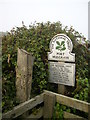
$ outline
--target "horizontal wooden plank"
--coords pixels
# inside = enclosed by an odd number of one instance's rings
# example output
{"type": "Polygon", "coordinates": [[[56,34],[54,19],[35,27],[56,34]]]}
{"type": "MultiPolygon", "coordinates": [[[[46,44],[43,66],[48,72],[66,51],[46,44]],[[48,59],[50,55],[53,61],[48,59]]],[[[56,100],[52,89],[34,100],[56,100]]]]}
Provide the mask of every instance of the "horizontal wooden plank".
{"type": "Polygon", "coordinates": [[[39,108],[36,112],[37,113],[34,113],[30,114],[27,118],[33,119],[36,120],[42,117],[43,117],[43,107],[39,108]]]}
{"type": "Polygon", "coordinates": [[[48,94],[52,94],[56,95],[56,102],[57,102],[64,105],[77,109],[81,111],[87,112],[88,114],[89,110],[88,109],[90,105],[90,103],[79,100],[69,97],[59,94],[55,93],[45,90],[44,89],[44,93],[50,95],[48,94]]]}
{"type": "Polygon", "coordinates": [[[42,94],[35,97],[19,105],[15,107],[10,111],[2,115],[4,116],[1,117],[6,118],[15,118],[21,115],[27,111],[31,109],[39,104],[43,102],[43,94],[45,93],[42,93],[42,94]]]}
{"type": "Polygon", "coordinates": [[[67,119],[78,119],[83,120],[87,120],[87,119],[77,115],[70,113],[64,111],[64,118],[67,119]]]}

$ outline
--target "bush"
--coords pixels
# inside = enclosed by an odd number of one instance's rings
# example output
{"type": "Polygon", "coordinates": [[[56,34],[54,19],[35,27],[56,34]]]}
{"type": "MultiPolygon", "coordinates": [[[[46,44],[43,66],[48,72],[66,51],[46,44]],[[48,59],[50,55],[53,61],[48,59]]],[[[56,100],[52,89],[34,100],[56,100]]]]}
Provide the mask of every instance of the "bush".
{"type": "Polygon", "coordinates": [[[88,101],[88,97],[89,87],[88,79],[86,77],[85,79],[79,78],[77,81],[76,89],[75,89],[73,93],[72,93],[74,98],[84,101],[88,101]]]}
{"type": "Polygon", "coordinates": [[[52,23],[48,22],[46,23],[37,23],[29,26],[29,28],[28,28],[24,25],[21,27],[13,28],[9,33],[8,31],[7,35],[3,37],[2,44],[2,81],[3,89],[2,93],[3,101],[3,112],[4,112],[10,109],[14,106],[18,104],[18,100],[16,100],[16,90],[15,86],[16,76],[16,71],[17,53],[17,49],[18,47],[23,49],[29,52],[31,52],[34,57],[35,57],[33,69],[32,89],[32,93],[34,94],[38,94],[44,90],[42,89],[53,89],[53,86],[49,85],[48,80],[48,65],[47,52],[49,52],[49,45],[50,41],[54,35],[61,33],[63,33],[69,36],[71,39],[73,43],[74,48],[73,49],[73,53],[77,54],[76,55],[76,78],[83,78],[79,80],[86,79],[88,76],[88,51],[87,47],[80,44],[76,41],[76,37],[77,35],[81,37],[82,39],[82,36],[76,31],[71,27],[67,32],[67,28],[66,26],[63,30],[62,28],[62,24],[60,22],[52,23]]]}

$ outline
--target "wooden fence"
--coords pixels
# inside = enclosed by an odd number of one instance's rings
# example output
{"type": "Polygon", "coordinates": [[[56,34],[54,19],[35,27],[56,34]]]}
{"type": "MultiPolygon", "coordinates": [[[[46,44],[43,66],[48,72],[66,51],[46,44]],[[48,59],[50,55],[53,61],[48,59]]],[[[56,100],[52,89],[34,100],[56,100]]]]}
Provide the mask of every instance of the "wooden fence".
{"type": "MultiPolygon", "coordinates": [[[[53,92],[47,91],[45,89],[44,93],[41,94],[21,104],[13,108],[14,109],[4,114],[3,113],[3,117],[2,115],[3,119],[8,118],[12,119],[13,118],[17,118],[24,114],[24,113],[28,111],[28,113],[31,113],[29,114],[28,114],[27,118],[33,118],[37,119],[42,118],[52,118],[54,110],[54,106],[56,102],[69,107],[74,108],[78,110],[82,111],[86,113],[88,113],[88,120],[90,120],[90,103],[89,103],[82,101],[72,98],[59,94],[53,92]],[[35,110],[32,110],[33,109],[35,110]]],[[[74,119],[76,118],[76,120],[79,118],[82,120],[86,120],[87,119],[80,116],[70,113],[64,111],[64,118],[69,118],[67,119],[73,118],[71,119],[75,118],[74,119]]]]}

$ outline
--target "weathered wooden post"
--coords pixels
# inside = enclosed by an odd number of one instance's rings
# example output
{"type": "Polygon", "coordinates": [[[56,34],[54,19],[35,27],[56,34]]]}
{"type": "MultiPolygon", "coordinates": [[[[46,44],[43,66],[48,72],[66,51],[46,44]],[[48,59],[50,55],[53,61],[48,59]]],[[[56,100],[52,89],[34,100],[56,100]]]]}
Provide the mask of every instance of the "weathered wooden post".
{"type": "Polygon", "coordinates": [[[56,100],[56,96],[54,95],[50,95],[52,94],[48,95],[50,94],[44,94],[44,106],[43,115],[44,119],[49,118],[51,119],[53,116],[54,108],[56,100]]]}
{"type": "Polygon", "coordinates": [[[17,89],[16,95],[18,99],[19,99],[21,103],[26,101],[27,100],[31,99],[30,98],[31,89],[32,81],[32,71],[34,58],[32,57],[31,53],[29,53],[26,51],[22,49],[19,49],[18,47],[17,65],[16,72],[16,91],[17,89]]]}
{"type": "Polygon", "coordinates": [[[90,104],[89,102],[88,109],[88,120],[90,120],[90,104]]]}
{"type": "Polygon", "coordinates": [[[71,53],[73,48],[72,42],[70,38],[64,34],[59,34],[55,36],[54,36],[51,41],[50,44],[50,52],[48,52],[49,68],[49,82],[55,83],[58,84],[58,93],[63,94],[65,94],[65,92],[68,92],[67,89],[68,86],[74,86],[75,84],[75,63],[74,65],[75,59],[75,54],[73,53],[71,53]]]}

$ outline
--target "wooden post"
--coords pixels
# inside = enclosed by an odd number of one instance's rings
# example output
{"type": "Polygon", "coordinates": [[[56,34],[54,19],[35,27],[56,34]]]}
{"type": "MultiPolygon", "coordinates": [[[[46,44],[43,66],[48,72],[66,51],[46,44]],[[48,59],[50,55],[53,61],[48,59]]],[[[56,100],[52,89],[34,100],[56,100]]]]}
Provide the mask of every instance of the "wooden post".
{"type": "Polygon", "coordinates": [[[88,120],[90,120],[90,103],[88,106],[88,120]]]}
{"type": "Polygon", "coordinates": [[[52,118],[53,117],[54,107],[55,103],[56,99],[55,101],[55,95],[50,95],[52,94],[49,95],[45,94],[44,97],[44,109],[43,113],[44,115],[44,119],[48,118],[52,118]]]}
{"type": "Polygon", "coordinates": [[[58,84],[58,93],[61,94],[65,95],[65,94],[67,91],[67,89],[65,85],[58,84]]]}
{"type": "Polygon", "coordinates": [[[73,92],[74,88],[75,87],[69,86],[58,84],[58,93],[64,95],[71,95],[71,92],[73,92]]]}
{"type": "Polygon", "coordinates": [[[16,91],[17,89],[16,95],[18,99],[19,99],[21,103],[26,101],[27,100],[31,99],[30,98],[31,89],[32,79],[32,71],[33,63],[34,59],[31,54],[22,49],[19,49],[18,47],[17,65],[16,72],[16,91]]]}

